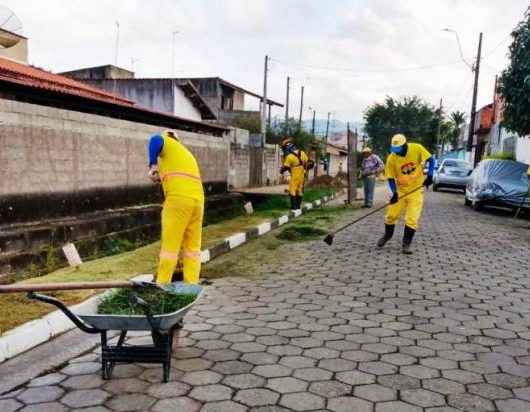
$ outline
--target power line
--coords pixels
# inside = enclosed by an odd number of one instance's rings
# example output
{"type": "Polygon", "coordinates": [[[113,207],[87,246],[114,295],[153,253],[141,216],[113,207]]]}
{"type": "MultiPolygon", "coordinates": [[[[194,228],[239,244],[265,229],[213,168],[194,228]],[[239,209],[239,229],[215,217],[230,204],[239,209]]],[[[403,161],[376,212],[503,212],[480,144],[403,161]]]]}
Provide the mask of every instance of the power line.
{"type": "Polygon", "coordinates": [[[395,69],[379,70],[362,70],[351,68],[345,68],[326,66],[319,66],[296,63],[283,61],[275,59],[270,58],[278,63],[288,66],[292,66],[318,70],[338,71],[345,72],[350,72],[362,74],[365,73],[390,73],[410,71],[419,70],[424,70],[439,67],[445,67],[453,65],[460,64],[461,62],[460,60],[446,63],[433,64],[420,66],[416,66],[404,68],[395,69]]]}
{"type": "Polygon", "coordinates": [[[492,49],[485,54],[482,58],[482,60],[486,59],[487,58],[493,54],[501,45],[505,43],[505,41],[509,39],[511,36],[511,32],[506,36],[492,49]]]}

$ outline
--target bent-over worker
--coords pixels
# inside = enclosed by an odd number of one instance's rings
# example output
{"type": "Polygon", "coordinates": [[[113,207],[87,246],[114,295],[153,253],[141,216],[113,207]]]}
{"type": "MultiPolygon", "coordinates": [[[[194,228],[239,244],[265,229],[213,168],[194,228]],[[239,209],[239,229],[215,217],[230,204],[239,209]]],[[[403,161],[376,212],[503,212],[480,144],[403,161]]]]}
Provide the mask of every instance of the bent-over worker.
{"type": "Polygon", "coordinates": [[[180,141],[175,132],[165,131],[161,134],[156,134],[151,137],[149,143],[149,177],[155,182],[161,182],[165,198],[163,205],[161,217],[161,248],[156,279],[160,284],[170,283],[179,258],[183,260],[183,280],[187,283],[198,283],[201,265],[201,241],[204,204],[204,193],[199,169],[196,159],[192,154],[180,141]]]}
{"type": "Polygon", "coordinates": [[[290,196],[291,208],[293,210],[301,209],[302,203],[302,198],[304,190],[304,186],[306,170],[309,158],[305,152],[295,146],[289,138],[284,138],[281,143],[281,147],[284,155],[283,165],[279,173],[283,173],[289,170],[291,177],[289,184],[288,191],[290,196]]]}
{"type": "Polygon", "coordinates": [[[421,216],[423,204],[423,186],[428,187],[433,183],[434,163],[434,158],[421,144],[413,143],[407,143],[406,137],[402,134],[395,134],[391,140],[391,154],[387,157],[385,172],[392,195],[385,217],[385,234],[376,244],[382,248],[393,236],[395,225],[405,209],[405,227],[402,246],[402,252],[407,255],[412,253],[410,247],[421,216]],[[423,169],[424,165],[428,165],[427,177],[425,177],[423,169]]]}

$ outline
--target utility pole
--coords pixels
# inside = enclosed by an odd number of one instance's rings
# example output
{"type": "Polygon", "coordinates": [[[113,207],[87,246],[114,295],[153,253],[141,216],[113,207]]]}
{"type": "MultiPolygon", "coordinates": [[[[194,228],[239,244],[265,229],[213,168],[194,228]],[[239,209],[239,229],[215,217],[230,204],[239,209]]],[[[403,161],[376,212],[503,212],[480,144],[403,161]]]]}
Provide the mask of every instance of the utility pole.
{"type": "Polygon", "coordinates": [[[115,22],[116,28],[116,33],[115,52],[115,58],[114,60],[115,66],[118,66],[119,47],[120,30],[120,26],[118,21],[115,22]]]}
{"type": "Polygon", "coordinates": [[[325,142],[327,145],[328,140],[329,128],[331,112],[328,112],[327,117],[326,131],[325,138],[325,142]]]}
{"type": "MultiPolygon", "coordinates": [[[[478,52],[477,55],[476,62],[473,69],[475,73],[473,94],[469,129],[467,145],[467,151],[470,152],[470,158],[473,147],[474,135],[475,120],[476,114],[476,105],[477,99],[478,85],[480,66],[482,43],[483,33],[481,32],[479,36],[478,52]]],[[[478,164],[477,160],[478,156],[477,155],[478,143],[475,148],[475,152],[474,165],[478,164]]]]}
{"type": "Polygon", "coordinates": [[[288,130],[289,110],[289,105],[290,85],[290,77],[287,77],[286,96],[285,118],[285,123],[286,133],[290,132],[288,130]]]}
{"type": "Polygon", "coordinates": [[[348,190],[348,204],[352,205],[356,198],[357,190],[357,165],[356,161],[357,143],[357,129],[354,134],[351,132],[349,122],[347,124],[347,132],[348,154],[347,162],[348,190]]]}
{"type": "Polygon", "coordinates": [[[302,128],[302,118],[303,108],[304,90],[304,86],[301,86],[301,96],[300,105],[299,122],[298,127],[300,131],[302,128]]]}
{"type": "MultiPolygon", "coordinates": [[[[264,62],[264,72],[263,89],[263,93],[261,109],[261,120],[260,124],[261,128],[261,145],[262,149],[265,145],[266,139],[267,113],[267,86],[268,68],[268,64],[269,58],[266,54],[264,62]]],[[[269,114],[269,122],[270,120],[270,112],[269,114]]]]}
{"type": "MultiPolygon", "coordinates": [[[[318,175],[318,168],[320,159],[319,156],[319,148],[317,144],[315,158],[314,177],[315,179],[318,175]]],[[[316,110],[311,110],[313,111],[312,120],[312,126],[311,131],[313,142],[316,142],[315,131],[315,126],[316,110]]]]}
{"type": "Polygon", "coordinates": [[[437,156],[439,160],[443,154],[443,144],[442,142],[442,146],[441,151],[439,145],[440,147],[441,127],[442,119],[443,101],[441,97],[440,99],[439,107],[438,120],[437,134],[436,141],[437,156]]]}

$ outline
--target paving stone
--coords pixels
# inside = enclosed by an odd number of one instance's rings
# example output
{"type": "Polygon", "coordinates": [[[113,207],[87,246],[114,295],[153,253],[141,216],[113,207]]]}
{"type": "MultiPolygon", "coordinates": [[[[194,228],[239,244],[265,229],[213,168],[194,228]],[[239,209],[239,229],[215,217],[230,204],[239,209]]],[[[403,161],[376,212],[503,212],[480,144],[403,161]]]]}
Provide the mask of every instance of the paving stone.
{"type": "Polygon", "coordinates": [[[351,341],[343,340],[335,340],[331,341],[327,341],[324,346],[341,351],[343,351],[356,350],[360,348],[360,344],[351,341]]]}
{"type": "Polygon", "coordinates": [[[61,399],[61,402],[72,408],[80,408],[84,407],[101,405],[109,398],[110,394],[102,390],[98,389],[90,389],[88,390],[75,390],[68,393],[61,399]]]}
{"type": "Polygon", "coordinates": [[[192,389],[188,396],[199,401],[204,402],[211,402],[216,401],[227,400],[231,399],[232,393],[232,389],[228,386],[217,384],[209,385],[199,386],[192,389]]]}
{"type": "Polygon", "coordinates": [[[375,375],[385,375],[390,374],[397,373],[398,367],[394,365],[388,363],[382,362],[362,362],[358,364],[358,369],[364,372],[369,373],[375,375]]]}
{"type": "MultiPolygon", "coordinates": [[[[158,367],[156,368],[151,368],[144,371],[138,378],[150,383],[160,383],[162,379],[162,370],[158,367]]],[[[176,381],[181,378],[184,374],[184,372],[175,369],[171,369],[170,372],[168,381],[171,382],[176,381]]]]}
{"type": "Polygon", "coordinates": [[[381,357],[381,361],[391,364],[399,366],[410,365],[417,362],[416,358],[412,356],[400,353],[393,353],[391,354],[386,354],[381,357]]]}
{"type": "MultiPolygon", "coordinates": [[[[199,371],[191,372],[187,373],[180,378],[184,382],[193,386],[214,384],[220,382],[223,377],[221,374],[208,370],[199,371]]],[[[180,396],[181,395],[176,395],[172,397],[180,396]]]]}
{"type": "Polygon", "coordinates": [[[479,384],[472,384],[467,387],[469,392],[491,400],[500,399],[505,399],[513,397],[512,392],[499,386],[491,384],[481,383],[479,384]]]}
{"type": "Polygon", "coordinates": [[[458,382],[464,384],[475,383],[479,383],[484,381],[483,376],[477,373],[464,370],[455,369],[453,370],[444,370],[441,372],[444,378],[458,382]]]}
{"type": "Polygon", "coordinates": [[[362,385],[354,387],[354,396],[361,398],[366,399],[373,402],[379,402],[395,400],[397,399],[397,391],[393,389],[377,384],[369,384],[367,385],[362,385]]]}
{"type": "Polygon", "coordinates": [[[422,408],[400,401],[390,401],[388,402],[384,402],[376,404],[375,412],[422,412],[422,408]]]}
{"type": "MultiPolygon", "coordinates": [[[[256,342],[269,346],[285,345],[285,344],[289,343],[289,339],[285,337],[277,335],[273,335],[271,336],[261,336],[256,338],[256,342]]],[[[300,351],[301,352],[301,348],[298,348],[300,351]]]]}
{"type": "Polygon", "coordinates": [[[69,377],[65,381],[61,382],[61,386],[68,389],[89,389],[101,387],[105,382],[100,375],[90,374],[92,375],[82,375],[69,377]]]}
{"type": "Polygon", "coordinates": [[[506,388],[510,389],[511,388],[516,388],[528,386],[528,380],[524,378],[503,373],[496,374],[491,374],[485,375],[486,382],[506,388]]]}
{"type": "Polygon", "coordinates": [[[339,372],[352,370],[356,367],[357,363],[343,359],[337,358],[335,359],[324,359],[319,361],[318,367],[324,369],[334,372],[339,372]]]}
{"type": "MultiPolygon", "coordinates": [[[[50,402],[48,403],[41,403],[27,406],[19,410],[19,412],[43,412],[41,411],[50,412],[65,412],[69,409],[60,403],[56,402],[50,402]]],[[[0,409],[3,412],[11,412],[8,410],[0,409]]],[[[85,409],[82,410],[85,411],[85,409]]]]}
{"type": "Polygon", "coordinates": [[[241,361],[242,361],[256,365],[261,365],[274,364],[278,363],[279,356],[271,354],[264,352],[259,352],[255,353],[246,353],[241,357],[241,361]]]}
{"type": "Polygon", "coordinates": [[[140,394],[125,394],[114,397],[105,404],[113,410],[118,412],[125,411],[146,411],[156,402],[155,398],[146,395],[140,394]]]}
{"type": "Polygon", "coordinates": [[[178,411],[193,412],[198,412],[201,408],[201,403],[193,399],[186,397],[179,397],[175,398],[170,398],[161,400],[156,403],[152,409],[153,412],[174,412],[178,411]]]}
{"type": "Polygon", "coordinates": [[[302,368],[300,369],[296,369],[293,374],[294,377],[307,381],[318,381],[329,380],[333,374],[329,371],[324,369],[318,368],[302,368]]]}
{"type": "Polygon", "coordinates": [[[275,405],[279,398],[279,394],[267,389],[244,389],[237,392],[233,399],[237,402],[250,406],[275,405]]]}
{"type": "Polygon", "coordinates": [[[48,386],[57,384],[63,381],[68,377],[64,375],[59,373],[51,373],[34,379],[27,384],[28,387],[33,387],[48,386]]]}
{"type": "Polygon", "coordinates": [[[399,390],[413,389],[420,388],[420,380],[416,378],[399,374],[394,375],[387,375],[379,376],[377,380],[378,383],[384,386],[399,390]]]}
{"type": "Polygon", "coordinates": [[[400,394],[402,400],[411,404],[423,407],[425,408],[445,405],[445,399],[441,394],[427,390],[423,389],[412,389],[408,390],[402,390],[400,394]]]}
{"type": "Polygon", "coordinates": [[[126,378],[139,377],[145,369],[135,364],[129,364],[127,365],[116,365],[113,371],[112,378],[126,378]]]}
{"type": "Polygon", "coordinates": [[[104,385],[103,389],[110,393],[117,394],[130,393],[139,392],[143,392],[149,387],[149,383],[145,381],[135,378],[127,378],[123,379],[115,379],[111,381],[104,385]]]}
{"type": "Polygon", "coordinates": [[[266,379],[260,376],[252,374],[241,374],[237,375],[230,375],[223,379],[223,384],[230,386],[237,389],[245,389],[261,387],[265,385],[266,379]]]}
{"type": "MultiPolygon", "coordinates": [[[[147,391],[148,394],[156,398],[160,399],[177,397],[185,395],[191,390],[191,386],[181,382],[169,382],[165,383],[160,383],[151,385],[147,391]]],[[[195,373],[200,373],[199,371],[195,373]]]]}
{"type": "Polygon", "coordinates": [[[309,387],[309,391],[313,393],[321,396],[325,398],[333,398],[345,395],[349,395],[352,391],[352,386],[348,385],[335,381],[327,381],[313,382],[309,387]]]}
{"type": "Polygon", "coordinates": [[[321,348],[316,348],[305,350],[302,355],[312,358],[317,359],[331,359],[336,358],[340,355],[339,351],[323,347],[319,347],[321,348]]]}
{"type": "Polygon", "coordinates": [[[232,374],[238,374],[247,373],[251,371],[254,365],[246,362],[236,361],[226,361],[224,362],[217,362],[212,369],[213,370],[220,373],[225,375],[232,374]]]}
{"type": "Polygon", "coordinates": [[[27,389],[18,395],[16,399],[26,404],[31,404],[47,402],[51,402],[56,400],[60,398],[63,394],[64,390],[57,386],[46,386],[44,387],[39,387],[31,388],[27,389]]]}
{"type": "Polygon", "coordinates": [[[252,373],[261,376],[268,378],[287,376],[292,373],[292,369],[282,365],[261,365],[253,368],[252,373]]]}
{"type": "Polygon", "coordinates": [[[14,399],[2,399],[4,400],[0,400],[0,411],[5,412],[12,412],[16,411],[21,408],[23,404],[14,399]]]}
{"type": "Polygon", "coordinates": [[[301,392],[305,391],[308,387],[308,383],[302,380],[296,378],[290,377],[284,377],[278,378],[268,379],[266,387],[280,393],[301,392]]]}
{"type": "Polygon", "coordinates": [[[373,343],[369,344],[362,344],[361,349],[365,351],[379,354],[383,354],[395,352],[397,349],[397,347],[392,345],[388,345],[383,343],[373,343]]]}
{"type": "Polygon", "coordinates": [[[441,393],[445,395],[463,393],[465,392],[465,388],[463,384],[450,380],[443,378],[435,378],[431,379],[426,379],[422,380],[422,384],[424,388],[436,392],[441,393]]]}
{"type": "Polygon", "coordinates": [[[336,378],[340,381],[353,386],[357,385],[368,384],[374,383],[376,381],[376,377],[374,375],[354,370],[354,371],[341,372],[336,374],[336,378]]]}
{"type": "Polygon", "coordinates": [[[372,402],[357,398],[349,396],[344,396],[336,398],[329,399],[327,408],[334,412],[373,412],[373,406],[372,402]]]}
{"type": "Polygon", "coordinates": [[[205,352],[202,356],[202,358],[212,361],[216,362],[221,361],[235,360],[239,358],[241,354],[235,350],[227,349],[218,349],[216,350],[209,350],[205,352]]]}
{"type": "Polygon", "coordinates": [[[346,351],[341,354],[341,357],[349,360],[357,362],[370,361],[374,361],[378,359],[379,355],[375,353],[368,352],[363,350],[355,350],[353,351],[346,351]]]}
{"type": "Polygon", "coordinates": [[[495,411],[495,407],[491,401],[478,396],[466,393],[461,394],[452,394],[448,396],[448,404],[458,409],[468,411],[495,411]]]}
{"type": "Polygon", "coordinates": [[[231,348],[235,351],[246,353],[258,352],[262,352],[266,350],[267,346],[254,342],[246,342],[244,343],[237,343],[232,345],[231,348]]]}
{"type": "Polygon", "coordinates": [[[513,389],[513,391],[516,397],[520,399],[530,401],[530,387],[525,387],[527,388],[517,388],[513,389]]]}
{"type": "Polygon", "coordinates": [[[530,402],[528,402],[516,399],[511,399],[507,400],[500,400],[495,402],[497,407],[500,412],[526,412],[530,411],[530,402]]]}
{"type": "Polygon", "coordinates": [[[432,358],[424,358],[420,359],[420,364],[427,367],[441,370],[452,369],[457,369],[459,364],[455,361],[438,357],[434,357],[432,358]]]}
{"type": "Polygon", "coordinates": [[[61,370],[61,373],[69,376],[80,375],[90,374],[101,371],[101,364],[96,362],[82,362],[80,363],[74,363],[70,364],[61,370]]]}
{"type": "Polygon", "coordinates": [[[309,393],[291,393],[281,396],[280,404],[286,407],[295,411],[306,411],[319,409],[324,407],[325,401],[322,397],[309,393]]]}
{"type": "Polygon", "coordinates": [[[290,356],[298,355],[302,354],[303,349],[297,346],[289,345],[279,345],[275,346],[269,346],[267,349],[268,352],[276,355],[283,356],[287,356],[292,355],[290,356]]]}
{"type": "Polygon", "coordinates": [[[400,370],[402,374],[422,379],[434,378],[440,376],[440,372],[436,369],[435,369],[420,365],[410,365],[408,366],[401,366],[400,370]]]}
{"type": "Polygon", "coordinates": [[[244,412],[248,410],[248,408],[242,405],[232,401],[222,401],[218,402],[214,402],[206,404],[201,408],[201,412],[244,412]]]}

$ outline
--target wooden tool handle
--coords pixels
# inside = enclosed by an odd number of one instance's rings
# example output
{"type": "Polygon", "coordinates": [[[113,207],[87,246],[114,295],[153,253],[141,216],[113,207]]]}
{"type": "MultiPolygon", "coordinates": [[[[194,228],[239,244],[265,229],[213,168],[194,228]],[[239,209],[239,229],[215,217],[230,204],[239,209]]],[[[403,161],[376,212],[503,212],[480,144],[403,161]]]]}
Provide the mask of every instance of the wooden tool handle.
{"type": "Polygon", "coordinates": [[[88,289],[126,288],[130,288],[134,286],[133,282],[125,281],[103,281],[101,282],[75,282],[53,283],[31,284],[22,284],[0,285],[0,293],[15,293],[20,292],[43,291],[77,290],[88,289]]]}

